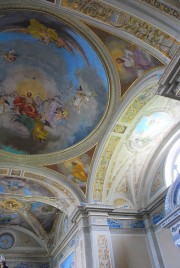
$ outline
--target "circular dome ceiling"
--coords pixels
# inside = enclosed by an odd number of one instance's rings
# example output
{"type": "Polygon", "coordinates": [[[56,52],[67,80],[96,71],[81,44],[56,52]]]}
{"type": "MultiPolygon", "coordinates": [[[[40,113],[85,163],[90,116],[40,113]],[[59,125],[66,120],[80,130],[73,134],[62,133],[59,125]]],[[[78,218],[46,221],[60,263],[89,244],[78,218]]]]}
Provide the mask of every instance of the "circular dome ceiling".
{"type": "Polygon", "coordinates": [[[67,22],[46,14],[33,11],[23,10],[9,11],[1,11],[0,32],[0,64],[1,68],[0,77],[0,148],[3,152],[9,153],[15,155],[28,155],[51,154],[64,151],[81,143],[87,140],[103,121],[107,111],[109,100],[109,88],[107,75],[103,64],[98,55],[90,43],[67,22]]]}

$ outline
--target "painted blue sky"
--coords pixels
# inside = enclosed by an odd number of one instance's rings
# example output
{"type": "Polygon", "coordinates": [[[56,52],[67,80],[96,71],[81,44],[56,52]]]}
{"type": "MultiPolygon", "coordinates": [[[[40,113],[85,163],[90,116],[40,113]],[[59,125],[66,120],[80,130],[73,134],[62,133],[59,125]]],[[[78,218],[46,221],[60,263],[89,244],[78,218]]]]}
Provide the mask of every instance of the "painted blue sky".
{"type": "Polygon", "coordinates": [[[0,76],[0,95],[4,95],[8,104],[9,114],[3,111],[0,115],[0,149],[9,153],[29,155],[51,153],[64,150],[86,139],[100,123],[107,109],[109,94],[108,78],[102,62],[92,46],[88,43],[86,39],[73,29],[52,17],[34,12],[22,11],[24,12],[8,12],[7,18],[5,15],[0,22],[6,29],[0,33],[0,51],[1,55],[0,60],[1,69],[0,76]],[[40,133],[34,133],[35,123],[34,119],[30,119],[33,127],[28,128],[28,124],[22,123],[21,111],[19,116],[14,113],[15,107],[15,96],[19,95],[26,99],[27,92],[31,92],[35,102],[36,111],[44,124],[44,131],[42,128],[40,133]],[[39,38],[27,31],[27,28],[30,24],[32,18],[46,27],[56,31],[59,37],[66,41],[68,45],[59,48],[54,40],[46,44],[39,38]],[[12,49],[15,51],[16,58],[12,61],[7,59],[7,55],[12,49]],[[61,106],[66,115],[62,119],[56,112],[56,108],[61,106]],[[83,93],[80,96],[78,90],[80,86],[83,93]],[[36,97],[40,97],[40,102],[36,102],[36,97]],[[4,26],[6,21],[8,24],[7,28],[4,26]]]}

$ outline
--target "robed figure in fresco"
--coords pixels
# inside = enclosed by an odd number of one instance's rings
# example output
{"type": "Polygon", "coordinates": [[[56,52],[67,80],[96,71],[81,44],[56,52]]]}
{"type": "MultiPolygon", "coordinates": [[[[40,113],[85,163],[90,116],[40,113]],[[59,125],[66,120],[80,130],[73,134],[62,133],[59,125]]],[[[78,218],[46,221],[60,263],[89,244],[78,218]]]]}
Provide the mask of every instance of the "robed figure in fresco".
{"type": "Polygon", "coordinates": [[[32,93],[28,91],[26,96],[17,96],[14,100],[14,104],[18,113],[18,119],[16,117],[16,120],[18,120],[25,126],[27,127],[34,138],[36,137],[37,138],[41,141],[43,142],[48,134],[48,133],[44,128],[44,124],[41,120],[41,117],[37,110],[36,106],[37,106],[32,96],[32,93]]]}
{"type": "Polygon", "coordinates": [[[126,70],[129,72],[133,72],[135,73],[137,77],[139,77],[147,70],[153,67],[154,67],[154,65],[151,59],[149,54],[144,51],[139,49],[134,46],[130,46],[129,48],[125,48],[123,52],[123,56],[116,59],[116,63],[118,64],[122,64],[125,70],[126,70]]]}

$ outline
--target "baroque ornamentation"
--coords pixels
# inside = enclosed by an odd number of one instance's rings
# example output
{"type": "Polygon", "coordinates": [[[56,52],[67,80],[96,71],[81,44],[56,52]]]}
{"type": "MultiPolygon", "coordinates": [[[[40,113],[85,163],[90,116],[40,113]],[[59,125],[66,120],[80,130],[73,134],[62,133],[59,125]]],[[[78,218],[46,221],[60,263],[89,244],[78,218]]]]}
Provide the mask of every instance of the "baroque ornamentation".
{"type": "Polygon", "coordinates": [[[100,201],[102,198],[102,194],[104,182],[106,171],[108,167],[109,163],[109,162],[114,151],[114,150],[119,142],[121,138],[112,136],[113,137],[110,137],[109,141],[103,152],[102,157],[101,156],[99,167],[97,171],[96,178],[94,185],[94,200],[96,200],[100,201]]]}
{"type": "Polygon", "coordinates": [[[99,234],[98,236],[97,234],[97,240],[98,256],[99,264],[99,268],[105,268],[103,267],[110,268],[112,267],[110,257],[110,253],[109,249],[107,236],[103,234],[99,234]]]}
{"type": "Polygon", "coordinates": [[[122,125],[116,125],[113,131],[113,132],[123,134],[125,131],[127,127],[122,125]]]}
{"type": "MultiPolygon", "coordinates": [[[[99,138],[104,132],[108,123],[111,119],[113,114],[115,105],[114,105],[117,100],[116,95],[116,89],[115,85],[119,82],[115,79],[114,70],[114,66],[111,60],[107,55],[105,47],[99,42],[94,34],[90,32],[87,33],[86,39],[88,43],[93,45],[92,48],[96,52],[98,57],[101,62],[103,58],[103,63],[102,67],[107,71],[108,81],[109,83],[108,92],[111,87],[111,92],[107,96],[108,99],[107,106],[97,127],[96,125],[93,133],[92,131],[88,137],[78,142],[77,145],[70,150],[62,149],[61,154],[59,151],[47,155],[43,154],[39,157],[35,155],[23,155],[11,153],[1,150],[0,152],[1,156],[0,158],[1,162],[22,163],[34,166],[35,165],[46,165],[51,164],[58,163],[62,160],[78,155],[85,151],[91,147],[97,142],[99,138]]],[[[40,13],[46,12],[53,15],[54,19],[59,22],[63,20],[66,24],[73,28],[75,32],[78,28],[78,34],[84,37],[87,27],[80,22],[75,22],[75,19],[69,20],[70,18],[67,19],[67,13],[63,12],[60,14],[58,10],[51,9],[50,5],[43,4],[38,3],[39,1],[32,3],[28,0],[22,0],[14,2],[13,0],[6,1],[2,0],[0,10],[2,13],[9,9],[17,9],[19,13],[23,10],[27,10],[25,11],[35,13],[35,11],[41,11],[40,13]]],[[[91,97],[96,98],[96,94],[93,93],[91,97]]],[[[102,95],[99,96],[102,102],[102,95]]]]}
{"type": "Polygon", "coordinates": [[[140,219],[129,220],[115,219],[108,219],[107,224],[108,222],[109,228],[114,229],[144,229],[145,227],[144,221],[140,219]]]}
{"type": "Polygon", "coordinates": [[[65,7],[70,8],[84,14],[111,25],[129,33],[142,40],[148,44],[161,51],[162,53],[171,58],[178,46],[173,38],[167,34],[149,24],[144,21],[137,18],[125,12],[108,5],[104,3],[102,5],[99,1],[89,0],[63,0],[61,4],[65,7]]]}
{"type": "Polygon", "coordinates": [[[123,114],[119,121],[120,122],[121,120],[121,122],[130,124],[133,119],[134,119],[136,115],[144,106],[155,94],[155,89],[157,89],[157,84],[154,84],[144,90],[141,94],[134,99],[131,105],[128,106],[126,110],[123,114]]]}
{"type": "Polygon", "coordinates": [[[162,170],[158,171],[154,180],[152,184],[150,195],[151,198],[162,186],[162,175],[161,171],[162,170]]]}
{"type": "Polygon", "coordinates": [[[24,204],[18,200],[14,199],[6,199],[2,201],[0,201],[0,209],[11,211],[15,211],[23,209],[25,206],[25,204],[24,204]]]}
{"type": "MultiPolygon", "coordinates": [[[[111,158],[113,154],[114,150],[120,141],[120,137],[115,136],[114,137],[112,133],[103,152],[99,163],[96,175],[96,179],[94,183],[94,194],[93,198],[97,201],[101,201],[102,199],[103,187],[106,174],[111,158]]],[[[135,117],[136,115],[145,105],[154,95],[156,90],[157,90],[157,84],[153,84],[145,89],[140,95],[138,95],[125,111],[116,124],[120,124],[120,122],[128,124],[130,124],[135,117]]],[[[111,184],[112,183],[109,178],[108,184],[109,188],[111,184]]]]}

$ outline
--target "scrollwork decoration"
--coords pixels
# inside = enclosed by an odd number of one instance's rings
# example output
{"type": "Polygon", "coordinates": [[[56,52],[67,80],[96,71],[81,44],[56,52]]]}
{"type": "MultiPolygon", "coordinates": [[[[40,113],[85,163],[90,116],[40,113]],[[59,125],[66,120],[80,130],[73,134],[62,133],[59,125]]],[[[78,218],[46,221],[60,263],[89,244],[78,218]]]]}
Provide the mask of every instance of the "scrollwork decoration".
{"type": "Polygon", "coordinates": [[[177,41],[164,32],[156,28],[144,21],[129,14],[125,12],[110,6],[105,3],[101,4],[97,1],[91,0],[62,0],[62,6],[75,10],[84,14],[111,25],[129,33],[142,40],[157,49],[170,58],[171,58],[174,53],[178,47],[177,41]]]}

